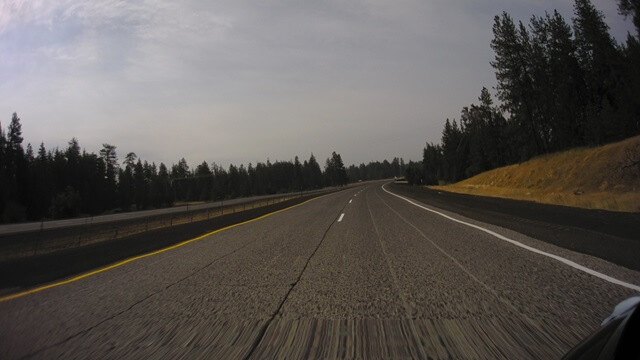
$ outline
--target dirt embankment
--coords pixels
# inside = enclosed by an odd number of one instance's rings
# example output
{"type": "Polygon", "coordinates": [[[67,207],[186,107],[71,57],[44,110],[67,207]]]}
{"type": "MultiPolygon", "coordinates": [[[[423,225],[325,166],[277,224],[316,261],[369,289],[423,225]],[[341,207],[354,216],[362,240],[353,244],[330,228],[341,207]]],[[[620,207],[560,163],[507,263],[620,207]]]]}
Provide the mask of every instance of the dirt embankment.
{"type": "Polygon", "coordinates": [[[443,186],[433,186],[429,188],[452,192],[533,201],[543,203],[604,210],[629,212],[640,212],[640,135],[620,142],[593,148],[580,148],[554,154],[537,157],[523,163],[491,170],[455,184],[443,186]]]}

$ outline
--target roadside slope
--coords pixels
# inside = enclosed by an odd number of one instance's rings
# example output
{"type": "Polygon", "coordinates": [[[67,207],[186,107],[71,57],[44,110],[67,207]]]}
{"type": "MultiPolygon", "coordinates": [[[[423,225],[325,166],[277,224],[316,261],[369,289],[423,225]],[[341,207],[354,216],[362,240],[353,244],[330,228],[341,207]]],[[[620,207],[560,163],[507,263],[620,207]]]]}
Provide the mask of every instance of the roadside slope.
{"type": "Polygon", "coordinates": [[[542,203],[603,210],[630,212],[640,212],[640,164],[632,164],[640,159],[640,135],[623,141],[594,148],[579,148],[559,153],[539,156],[521,164],[512,165],[492,170],[452,185],[429,187],[433,189],[451,192],[532,201],[542,203]]]}

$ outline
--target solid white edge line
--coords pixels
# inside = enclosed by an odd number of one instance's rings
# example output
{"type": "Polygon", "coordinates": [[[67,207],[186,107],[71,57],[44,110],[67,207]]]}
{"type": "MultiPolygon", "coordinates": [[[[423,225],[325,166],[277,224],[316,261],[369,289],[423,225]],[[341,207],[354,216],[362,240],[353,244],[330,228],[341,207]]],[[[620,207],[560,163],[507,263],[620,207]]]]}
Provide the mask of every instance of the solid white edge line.
{"type": "Polygon", "coordinates": [[[345,214],[343,213],[342,213],[339,218],[338,221],[339,222],[341,222],[343,219],[345,214]]]}
{"type": "Polygon", "coordinates": [[[440,212],[423,206],[405,197],[398,195],[387,190],[383,184],[382,189],[389,194],[399,198],[415,206],[441,216],[450,220],[479,230],[492,235],[497,238],[510,243],[514,245],[530,251],[553,259],[563,263],[576,269],[599,278],[608,282],[618,285],[640,292],[640,286],[625,282],[594,270],[557,255],[551,254],[530,246],[526,245],[502,235],[490,230],[474,224],[459,220],[440,212]]]}

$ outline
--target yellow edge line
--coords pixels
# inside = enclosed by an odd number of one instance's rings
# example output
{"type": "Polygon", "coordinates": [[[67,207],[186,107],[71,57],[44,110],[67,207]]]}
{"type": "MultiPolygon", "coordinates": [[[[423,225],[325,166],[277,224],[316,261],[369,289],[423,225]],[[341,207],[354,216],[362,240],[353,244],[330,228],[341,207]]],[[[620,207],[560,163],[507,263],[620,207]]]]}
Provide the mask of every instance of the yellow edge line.
{"type": "Polygon", "coordinates": [[[259,217],[225,227],[200,236],[159,250],[149,253],[133,257],[88,273],[83,274],[64,281],[58,282],[35,288],[22,292],[2,297],[0,297],[0,302],[3,302],[22,297],[49,289],[68,284],[108,271],[132,262],[145,258],[160,254],[203,239],[209,236],[237,227],[251,223],[279,213],[295,208],[331,194],[326,194],[321,196],[310,199],[298,204],[279,210],[263,215],[259,217]]]}

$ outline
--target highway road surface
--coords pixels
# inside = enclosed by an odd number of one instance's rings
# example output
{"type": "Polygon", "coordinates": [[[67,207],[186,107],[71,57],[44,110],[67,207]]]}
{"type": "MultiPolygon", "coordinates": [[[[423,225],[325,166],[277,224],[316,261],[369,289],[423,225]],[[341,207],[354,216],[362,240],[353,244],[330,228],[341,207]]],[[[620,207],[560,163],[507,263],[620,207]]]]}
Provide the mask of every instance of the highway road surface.
{"type": "Polygon", "coordinates": [[[640,273],[594,257],[569,251],[497,226],[485,224],[393,194],[393,188],[379,183],[330,194],[263,218],[220,231],[184,245],[69,281],[0,302],[0,359],[47,358],[224,358],[343,358],[536,359],[558,358],[596,328],[618,302],[640,292],[640,273]]]}

